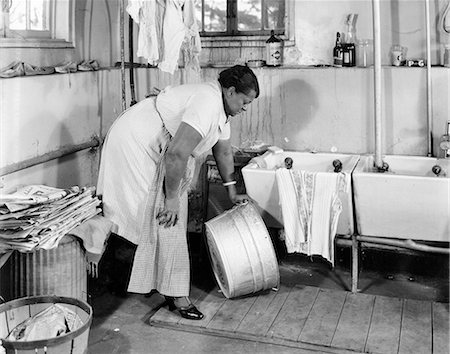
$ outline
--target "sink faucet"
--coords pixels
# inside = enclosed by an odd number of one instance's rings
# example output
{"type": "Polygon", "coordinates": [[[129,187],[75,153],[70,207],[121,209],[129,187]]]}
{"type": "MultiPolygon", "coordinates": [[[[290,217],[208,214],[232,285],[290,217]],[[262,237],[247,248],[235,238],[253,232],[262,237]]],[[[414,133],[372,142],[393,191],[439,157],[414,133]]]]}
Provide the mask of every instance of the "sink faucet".
{"type": "Polygon", "coordinates": [[[446,124],[446,132],[445,134],[441,136],[440,145],[439,143],[440,149],[444,151],[444,158],[449,158],[450,156],[450,119],[446,124]]]}

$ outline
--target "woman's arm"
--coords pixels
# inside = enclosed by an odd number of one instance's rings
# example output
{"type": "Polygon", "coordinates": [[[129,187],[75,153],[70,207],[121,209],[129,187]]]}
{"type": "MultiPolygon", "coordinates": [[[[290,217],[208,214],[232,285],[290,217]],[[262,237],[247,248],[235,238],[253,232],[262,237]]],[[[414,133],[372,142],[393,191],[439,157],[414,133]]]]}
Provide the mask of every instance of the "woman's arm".
{"type": "Polygon", "coordinates": [[[243,201],[248,200],[248,196],[244,194],[240,195],[237,193],[234,175],[234,160],[232,150],[231,143],[229,139],[225,140],[220,140],[214,145],[212,149],[215,160],[220,174],[222,178],[223,182],[227,189],[229,198],[233,203],[238,203],[243,201]]]}
{"type": "Polygon", "coordinates": [[[179,127],[175,135],[169,143],[165,158],[165,179],[164,183],[165,193],[165,204],[163,209],[159,211],[157,218],[160,224],[169,227],[177,223],[179,211],[179,190],[181,181],[185,174],[188,159],[191,154],[202,138],[199,132],[186,123],[182,122],[179,127]]]}

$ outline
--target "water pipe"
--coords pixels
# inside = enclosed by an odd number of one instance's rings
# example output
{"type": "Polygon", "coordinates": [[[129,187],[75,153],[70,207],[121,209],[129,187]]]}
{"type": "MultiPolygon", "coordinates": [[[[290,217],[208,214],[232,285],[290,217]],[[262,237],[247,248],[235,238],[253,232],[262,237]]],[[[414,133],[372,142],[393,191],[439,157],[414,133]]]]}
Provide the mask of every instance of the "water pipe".
{"type": "Polygon", "coordinates": [[[51,151],[39,156],[8,165],[4,167],[0,168],[0,176],[4,176],[16,172],[41,164],[60,158],[62,158],[68,155],[73,154],[86,149],[90,149],[99,147],[103,144],[101,140],[98,136],[93,136],[89,141],[74,145],[66,145],[61,147],[57,150],[51,151]]]}
{"type": "Polygon", "coordinates": [[[134,58],[133,37],[133,20],[131,16],[129,14],[128,18],[129,30],[129,59],[130,65],[129,69],[130,81],[130,87],[131,99],[130,106],[132,106],[137,103],[136,98],[135,92],[134,73],[134,58]]]}
{"type": "MultiPolygon", "coordinates": [[[[395,239],[380,237],[368,236],[356,235],[355,237],[357,241],[363,243],[365,247],[370,247],[374,244],[374,248],[379,248],[376,246],[381,245],[394,248],[398,250],[407,249],[414,251],[434,253],[450,255],[450,248],[430,245],[420,243],[415,241],[411,239],[395,239]]],[[[342,237],[336,239],[337,244],[344,246],[350,246],[354,240],[349,239],[346,237],[342,237]]]]}
{"type": "Polygon", "coordinates": [[[381,59],[381,46],[380,13],[380,0],[372,0],[373,17],[374,47],[373,55],[374,57],[374,107],[375,129],[375,166],[382,170],[383,165],[381,149],[382,140],[381,137],[381,115],[382,111],[381,100],[381,86],[382,82],[381,59]]]}
{"type": "Polygon", "coordinates": [[[431,52],[430,15],[430,11],[429,0],[425,0],[426,29],[426,51],[427,81],[427,129],[428,137],[427,135],[428,147],[428,151],[427,156],[429,157],[433,156],[433,138],[432,131],[433,133],[432,118],[432,98],[431,75],[431,52]]]}
{"type": "Polygon", "coordinates": [[[125,8],[124,0],[120,0],[119,3],[120,7],[119,11],[120,21],[120,43],[121,65],[121,103],[122,111],[126,111],[126,97],[125,74],[125,30],[124,26],[125,8]]]}

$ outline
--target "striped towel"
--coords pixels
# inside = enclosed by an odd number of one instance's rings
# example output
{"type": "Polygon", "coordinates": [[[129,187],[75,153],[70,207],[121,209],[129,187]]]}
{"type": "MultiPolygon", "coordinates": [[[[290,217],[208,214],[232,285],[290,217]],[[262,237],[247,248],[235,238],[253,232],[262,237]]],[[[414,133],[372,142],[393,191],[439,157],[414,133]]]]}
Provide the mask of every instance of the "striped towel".
{"type": "Polygon", "coordinates": [[[340,214],[342,210],[342,204],[338,196],[340,190],[346,190],[346,179],[344,173],[312,172],[279,168],[276,172],[276,177],[285,233],[286,248],[288,253],[303,253],[309,255],[320,255],[334,265],[334,239],[340,214]]]}

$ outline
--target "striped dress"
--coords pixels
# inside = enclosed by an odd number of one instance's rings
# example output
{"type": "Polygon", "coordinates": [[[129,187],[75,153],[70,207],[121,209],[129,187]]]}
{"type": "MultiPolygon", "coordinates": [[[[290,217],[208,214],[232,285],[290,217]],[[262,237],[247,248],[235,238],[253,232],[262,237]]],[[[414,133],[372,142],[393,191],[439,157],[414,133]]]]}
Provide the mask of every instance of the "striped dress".
{"type": "Polygon", "coordinates": [[[102,196],[104,215],[114,223],[113,231],[133,243],[137,245],[128,288],[128,292],[147,293],[154,289],[167,296],[188,296],[190,287],[190,266],[187,242],[187,188],[183,188],[180,197],[180,210],[179,221],[176,226],[168,228],[159,225],[155,216],[164,204],[163,184],[164,178],[164,154],[168,144],[182,121],[190,125],[201,134],[202,140],[192,153],[183,183],[187,185],[192,174],[195,159],[207,153],[218,140],[230,138],[230,127],[223,107],[221,87],[218,82],[199,84],[190,84],[166,88],[156,97],[148,98],[129,108],[114,122],[106,137],[102,152],[97,189],[97,193],[102,196]]]}

